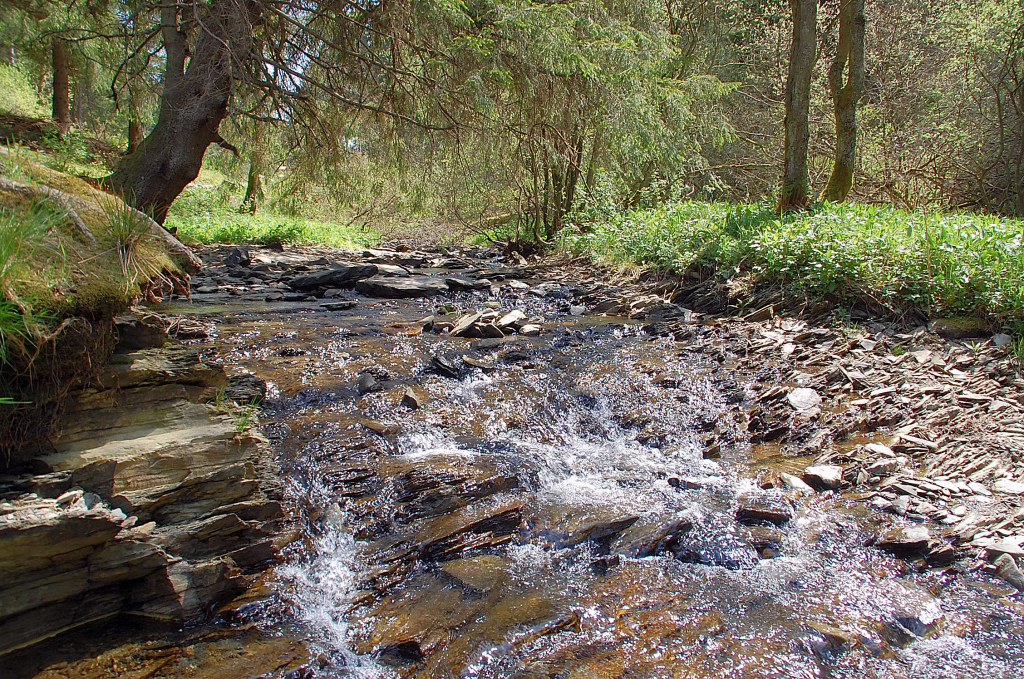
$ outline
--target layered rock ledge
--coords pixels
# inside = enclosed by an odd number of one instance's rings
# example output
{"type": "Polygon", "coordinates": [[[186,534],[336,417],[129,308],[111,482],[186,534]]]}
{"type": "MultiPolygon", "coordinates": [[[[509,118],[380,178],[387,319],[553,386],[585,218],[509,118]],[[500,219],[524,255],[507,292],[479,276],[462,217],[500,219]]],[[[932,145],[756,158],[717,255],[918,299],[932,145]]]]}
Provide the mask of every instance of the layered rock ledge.
{"type": "Polygon", "coordinates": [[[223,396],[229,383],[222,368],[204,363],[196,350],[171,343],[144,318],[122,323],[122,347],[92,386],[73,397],[49,450],[30,451],[10,464],[21,472],[0,477],[0,655],[78,626],[124,612],[182,622],[204,618],[222,601],[244,590],[257,572],[272,561],[290,534],[266,440],[248,429],[223,396]]]}

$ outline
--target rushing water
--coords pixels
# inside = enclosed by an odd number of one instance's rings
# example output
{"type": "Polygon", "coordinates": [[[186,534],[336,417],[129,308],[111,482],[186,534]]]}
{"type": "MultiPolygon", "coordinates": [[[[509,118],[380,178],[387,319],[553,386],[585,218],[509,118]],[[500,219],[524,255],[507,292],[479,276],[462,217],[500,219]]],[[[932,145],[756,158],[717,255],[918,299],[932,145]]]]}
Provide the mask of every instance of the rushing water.
{"type": "Polygon", "coordinates": [[[222,317],[219,358],[270,380],[273,391],[263,421],[307,517],[308,533],[273,576],[274,587],[288,605],[288,615],[325,654],[316,671],[320,676],[525,677],[1016,677],[1024,666],[1022,606],[1005,587],[958,566],[923,572],[863,545],[870,531],[889,519],[838,498],[802,497],[757,487],[753,452],[743,441],[742,386],[749,376],[640,334],[636,327],[559,317],[547,336],[474,351],[467,339],[407,334],[407,323],[430,312],[429,305],[388,302],[338,314],[299,312],[269,315],[243,311],[222,317]],[[460,525],[512,507],[522,515],[521,527],[508,536],[435,559],[422,547],[460,525]],[[745,526],[734,521],[735,509],[753,497],[791,508],[793,518],[781,527],[745,526]],[[675,537],[673,556],[615,557],[672,521],[693,526],[675,537]],[[457,379],[430,372],[430,355],[455,350],[471,354],[476,364],[457,379]],[[720,460],[704,460],[701,440],[710,430],[735,436],[720,460]],[[414,384],[430,395],[424,407],[413,411],[399,403],[406,386],[414,384]],[[360,396],[356,380],[370,370],[385,388],[360,396]],[[383,435],[367,430],[361,418],[372,418],[383,435]]]}

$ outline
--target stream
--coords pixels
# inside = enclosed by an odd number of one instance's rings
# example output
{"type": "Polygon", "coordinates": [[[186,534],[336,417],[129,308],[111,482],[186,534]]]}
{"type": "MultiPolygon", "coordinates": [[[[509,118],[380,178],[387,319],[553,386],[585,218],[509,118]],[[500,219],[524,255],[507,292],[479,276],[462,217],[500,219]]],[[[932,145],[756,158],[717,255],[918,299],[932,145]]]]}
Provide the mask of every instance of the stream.
{"type": "MultiPolygon", "coordinates": [[[[244,614],[270,631],[304,639],[318,660],[303,670],[319,677],[1015,677],[1024,665],[1024,609],[1008,588],[960,565],[924,570],[864,545],[879,516],[842,496],[758,488],[758,470],[798,471],[807,461],[743,442],[746,369],[728,350],[686,352],[622,319],[566,315],[554,300],[519,298],[499,302],[545,316],[546,332],[538,337],[474,340],[422,332],[415,321],[436,312],[440,302],[362,300],[350,311],[322,312],[300,305],[170,310],[213,313],[220,333],[208,356],[269,381],[260,426],[270,439],[304,518],[304,533],[267,581],[265,597],[246,606],[244,614]],[[704,460],[702,439],[708,431],[731,432],[739,442],[704,460]]],[[[453,302],[471,310],[484,300],[467,292],[453,302]]]]}

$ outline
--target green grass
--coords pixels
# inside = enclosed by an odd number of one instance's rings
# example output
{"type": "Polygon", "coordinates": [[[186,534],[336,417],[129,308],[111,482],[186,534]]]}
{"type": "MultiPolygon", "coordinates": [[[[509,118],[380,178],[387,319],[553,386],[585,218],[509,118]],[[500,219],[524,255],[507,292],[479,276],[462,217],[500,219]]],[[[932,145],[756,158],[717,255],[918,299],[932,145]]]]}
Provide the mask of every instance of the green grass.
{"type": "Polygon", "coordinates": [[[859,205],[825,205],[812,212],[778,218],[768,206],[691,202],[628,212],[607,212],[565,231],[560,245],[573,253],[590,255],[611,264],[633,264],[682,271],[697,263],[715,269],[721,277],[752,276],[758,281],[791,283],[818,296],[830,295],[844,300],[867,296],[894,309],[917,307],[936,315],[972,315],[990,317],[1020,333],[1024,330],[1024,221],[970,214],[910,213],[882,207],[859,205]]]}
{"type": "Polygon", "coordinates": [[[190,243],[301,244],[315,244],[342,248],[365,247],[377,242],[380,236],[375,232],[336,223],[261,211],[254,215],[239,213],[216,187],[200,187],[188,188],[172,205],[166,224],[167,228],[176,228],[178,237],[190,243]]]}
{"type": "Polygon", "coordinates": [[[6,64],[0,64],[0,112],[14,114],[29,117],[44,117],[49,113],[40,100],[30,75],[20,67],[6,64]]]}

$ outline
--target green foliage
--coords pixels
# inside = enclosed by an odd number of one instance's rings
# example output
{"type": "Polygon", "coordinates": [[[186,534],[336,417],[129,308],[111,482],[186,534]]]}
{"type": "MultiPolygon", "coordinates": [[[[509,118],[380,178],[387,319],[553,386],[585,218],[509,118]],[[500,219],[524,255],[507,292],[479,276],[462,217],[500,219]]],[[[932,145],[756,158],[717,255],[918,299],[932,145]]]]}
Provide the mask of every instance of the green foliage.
{"type": "Polygon", "coordinates": [[[6,113],[29,117],[42,117],[48,112],[40,103],[38,95],[27,72],[17,65],[13,66],[0,63],[0,113],[6,113]]]}
{"type": "Polygon", "coordinates": [[[318,244],[336,247],[355,247],[371,245],[379,238],[375,232],[338,223],[271,213],[244,214],[218,189],[210,187],[195,187],[187,190],[173,205],[166,223],[167,227],[177,229],[177,235],[187,242],[202,243],[229,243],[274,244],[295,243],[318,244]]]}
{"type": "Polygon", "coordinates": [[[67,213],[53,202],[45,199],[36,199],[19,208],[0,206],[0,294],[10,300],[16,300],[14,284],[30,261],[36,250],[46,244],[50,232],[58,225],[67,219],[67,213]]]}
{"type": "Polygon", "coordinates": [[[141,281],[151,281],[161,276],[165,261],[162,250],[150,230],[150,221],[142,214],[120,199],[112,198],[103,204],[109,236],[113,241],[126,289],[130,289],[141,281]]]}
{"type": "Polygon", "coordinates": [[[596,222],[578,226],[565,234],[562,245],[573,252],[588,253],[614,263],[631,263],[681,271],[696,263],[713,268],[722,276],[751,275],[760,280],[791,283],[818,295],[852,298],[863,295],[895,308],[913,306],[946,315],[991,315],[1024,331],[1024,221],[977,215],[910,212],[865,205],[822,205],[814,212],[777,218],[770,206],[686,202],[651,209],[613,213],[596,222]]]}

